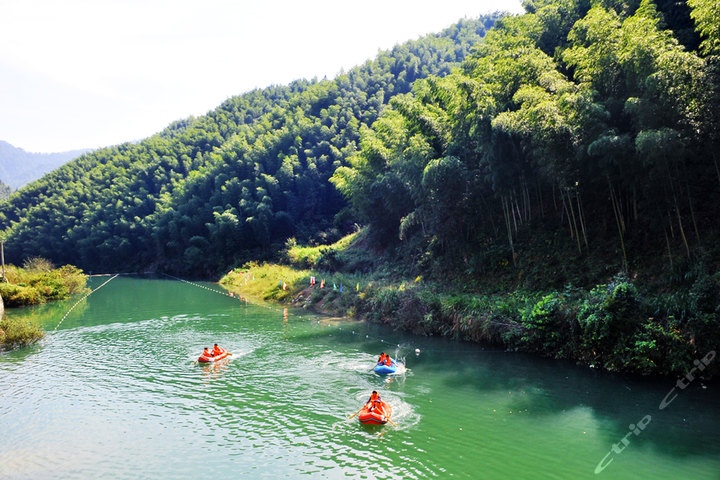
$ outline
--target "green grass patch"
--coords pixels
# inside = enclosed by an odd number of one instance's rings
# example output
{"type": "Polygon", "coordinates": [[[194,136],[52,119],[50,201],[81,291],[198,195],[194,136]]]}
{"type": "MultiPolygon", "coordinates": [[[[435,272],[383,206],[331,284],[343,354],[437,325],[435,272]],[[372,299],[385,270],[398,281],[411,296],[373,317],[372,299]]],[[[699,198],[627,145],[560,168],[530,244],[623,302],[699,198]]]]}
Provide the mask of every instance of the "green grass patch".
{"type": "Polygon", "coordinates": [[[288,266],[273,264],[260,264],[252,262],[241,268],[233,269],[220,280],[220,284],[224,285],[230,290],[255,299],[282,301],[289,299],[298,290],[305,279],[310,277],[310,271],[293,268],[288,266]]]}

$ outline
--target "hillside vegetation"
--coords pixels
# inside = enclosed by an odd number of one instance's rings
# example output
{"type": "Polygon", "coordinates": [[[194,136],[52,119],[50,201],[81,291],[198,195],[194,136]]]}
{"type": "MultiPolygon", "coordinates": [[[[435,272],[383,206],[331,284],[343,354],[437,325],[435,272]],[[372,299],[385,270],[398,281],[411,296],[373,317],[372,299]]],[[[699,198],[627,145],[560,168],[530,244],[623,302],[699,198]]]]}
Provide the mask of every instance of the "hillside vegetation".
{"type": "MultiPolygon", "coordinates": [[[[70,263],[92,271],[126,271],[154,269],[199,277],[213,275],[238,262],[271,256],[291,235],[303,240],[334,236],[334,218],[345,202],[327,179],[358,150],[361,131],[370,127],[392,96],[410,91],[415,80],[431,75],[444,76],[460,63],[493,24],[495,15],[475,20],[465,20],[441,33],[400,45],[331,81],[296,81],[290,85],[267,88],[231,98],[205,116],[176,122],[159,134],[136,144],[125,144],[87,154],[17,192],[0,209],[0,223],[9,228],[5,255],[17,263],[30,254],[70,263]]],[[[353,219],[337,223],[341,229],[353,219]]]]}
{"type": "MultiPolygon", "coordinates": [[[[366,284],[365,288],[345,290],[339,307],[351,313],[425,334],[450,335],[565,358],[608,369],[644,373],[681,373],[693,367],[693,361],[720,346],[720,286],[717,213],[720,182],[718,163],[718,32],[713,20],[718,8],[709,2],[689,2],[683,11],[661,12],[652,1],[630,4],[608,2],[542,1],[525,4],[529,14],[502,19],[454,74],[417,81],[411,94],[395,96],[373,127],[363,132],[360,151],[330,179],[347,198],[353,215],[368,226],[366,246],[387,256],[381,261],[367,254],[365,264],[341,249],[297,250],[285,259],[305,267],[315,266],[314,276],[336,274],[353,263],[352,272],[376,272],[351,285],[366,284]],[[685,28],[682,37],[666,27],[670,24],[683,25],[682,16],[693,19],[700,35],[695,41],[685,28]]],[[[305,301],[328,308],[327,297],[338,293],[314,289],[310,294],[294,292],[305,301]]]]}
{"type": "MultiPolygon", "coordinates": [[[[563,356],[614,369],[678,372],[692,367],[692,360],[720,347],[720,244],[718,235],[720,71],[719,3],[694,0],[663,13],[654,2],[541,0],[525,3],[529,14],[502,19],[456,72],[443,78],[431,77],[416,83],[412,94],[398,95],[361,140],[362,149],[331,178],[370,232],[372,244],[397,251],[409,273],[454,283],[453,291],[487,295],[529,292],[530,306],[515,305],[507,316],[515,326],[494,338],[511,346],[563,356]],[[678,36],[668,25],[686,25],[691,17],[700,36],[694,41],[686,28],[678,36]]],[[[452,324],[451,318],[479,318],[492,311],[493,302],[480,301],[477,308],[463,308],[439,323],[452,324]]],[[[443,309],[416,308],[416,313],[438,320],[443,309]]]]}

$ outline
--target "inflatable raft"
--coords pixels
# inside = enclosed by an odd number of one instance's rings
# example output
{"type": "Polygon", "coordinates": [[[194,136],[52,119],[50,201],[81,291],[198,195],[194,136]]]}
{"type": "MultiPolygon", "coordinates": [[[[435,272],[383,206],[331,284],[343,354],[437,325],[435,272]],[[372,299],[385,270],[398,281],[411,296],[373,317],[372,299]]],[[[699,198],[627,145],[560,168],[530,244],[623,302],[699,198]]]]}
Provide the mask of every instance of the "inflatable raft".
{"type": "Polygon", "coordinates": [[[377,425],[382,425],[388,422],[392,413],[392,407],[384,401],[382,401],[382,407],[369,411],[369,407],[365,406],[358,415],[359,421],[364,424],[377,425]]]}
{"type": "Polygon", "coordinates": [[[391,357],[391,365],[382,364],[378,363],[374,368],[374,372],[378,374],[391,374],[395,373],[397,369],[397,365],[395,361],[391,357]]]}
{"type": "Polygon", "coordinates": [[[211,363],[225,358],[229,356],[229,354],[225,349],[221,349],[222,351],[219,355],[213,356],[208,356],[202,355],[198,358],[198,362],[201,363],[211,363]]]}

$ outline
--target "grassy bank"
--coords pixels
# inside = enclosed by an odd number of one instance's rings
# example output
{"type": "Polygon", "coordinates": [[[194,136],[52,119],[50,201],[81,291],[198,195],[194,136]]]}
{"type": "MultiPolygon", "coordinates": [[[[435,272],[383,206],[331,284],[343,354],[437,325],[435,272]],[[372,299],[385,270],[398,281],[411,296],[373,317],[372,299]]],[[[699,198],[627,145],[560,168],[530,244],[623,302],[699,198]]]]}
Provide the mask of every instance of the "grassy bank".
{"type": "MultiPolygon", "coordinates": [[[[45,259],[33,258],[25,262],[24,267],[18,267],[11,265],[5,266],[5,280],[0,283],[0,291],[5,307],[20,307],[38,304],[53,300],[60,300],[68,298],[71,294],[80,293],[85,287],[87,278],[79,268],[68,265],[56,269],[45,259]]],[[[27,344],[42,338],[44,333],[38,324],[28,321],[20,320],[5,316],[0,321],[0,347],[10,347],[27,344]]]]}
{"type": "MultiPolygon", "coordinates": [[[[648,375],[682,375],[694,367],[693,361],[702,358],[720,345],[717,307],[720,296],[720,275],[698,272],[687,288],[670,295],[650,291],[625,276],[617,275],[592,288],[567,287],[548,291],[527,291],[520,287],[492,293],[467,292],[455,283],[429,281],[421,277],[407,278],[391,272],[393,264],[369,249],[361,234],[345,239],[336,245],[311,248],[288,243],[284,260],[288,265],[253,264],[227,274],[220,282],[233,291],[259,298],[293,304],[323,312],[352,316],[367,321],[385,324],[422,335],[442,335],[475,342],[498,345],[511,350],[534,352],[546,356],[569,359],[591,367],[648,375]]],[[[705,368],[704,375],[720,374],[720,361],[705,368]]]]}

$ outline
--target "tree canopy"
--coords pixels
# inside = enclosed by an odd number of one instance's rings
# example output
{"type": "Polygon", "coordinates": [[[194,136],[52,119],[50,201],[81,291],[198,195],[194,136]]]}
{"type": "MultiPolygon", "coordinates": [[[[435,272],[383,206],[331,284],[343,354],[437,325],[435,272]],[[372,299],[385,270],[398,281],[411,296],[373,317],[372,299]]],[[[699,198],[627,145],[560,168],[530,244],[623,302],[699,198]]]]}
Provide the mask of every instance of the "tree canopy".
{"type": "Polygon", "coordinates": [[[359,147],[360,131],[375,122],[391,98],[409,92],[416,79],[450,74],[493,25],[497,14],[474,20],[464,20],[440,33],[402,44],[332,80],[299,80],[286,86],[276,86],[233,97],[205,116],[175,122],[159,134],[135,144],[129,143],[89,153],[20,190],[0,206],[0,220],[7,233],[6,254],[10,261],[21,262],[26,256],[42,256],[57,262],[70,262],[87,270],[128,271],[148,268],[201,276],[213,274],[233,264],[270,255],[292,235],[303,241],[321,240],[346,226],[352,219],[334,224],[335,215],[346,205],[344,199],[327,180],[359,147]]]}
{"type": "Polygon", "coordinates": [[[712,244],[717,235],[717,196],[720,191],[717,124],[718,80],[717,72],[715,2],[692,1],[682,10],[663,3],[664,12],[651,0],[631,2],[564,0],[525,2],[526,14],[502,19],[453,74],[419,80],[410,94],[395,96],[378,120],[361,134],[360,150],[350,157],[349,166],[340,166],[331,179],[363,221],[370,225],[378,241],[414,250],[423,270],[465,271],[478,275],[493,271],[498,265],[513,264],[520,271],[552,265],[557,256],[536,256],[533,244],[542,238],[544,249],[577,259],[602,258],[609,272],[638,270],[650,251],[672,271],[673,262],[720,259],[712,244]],[[693,17],[701,43],[683,31],[683,44],[667,25],[684,25],[693,17]]]}

